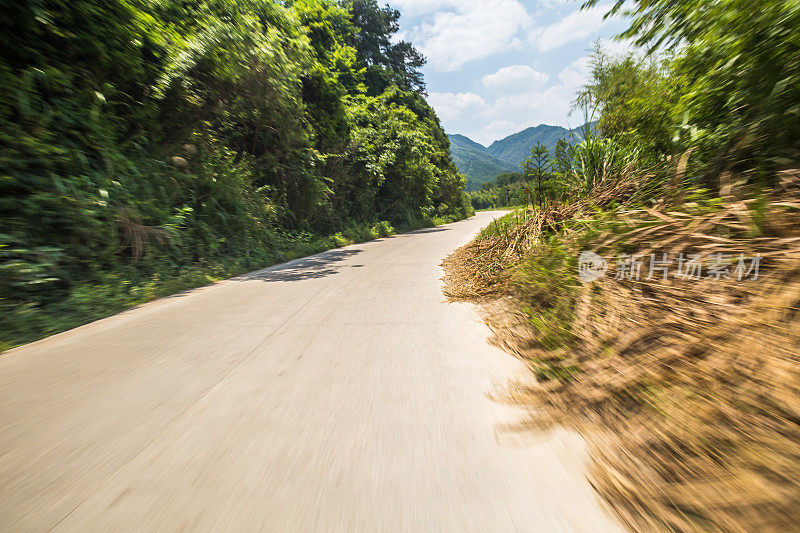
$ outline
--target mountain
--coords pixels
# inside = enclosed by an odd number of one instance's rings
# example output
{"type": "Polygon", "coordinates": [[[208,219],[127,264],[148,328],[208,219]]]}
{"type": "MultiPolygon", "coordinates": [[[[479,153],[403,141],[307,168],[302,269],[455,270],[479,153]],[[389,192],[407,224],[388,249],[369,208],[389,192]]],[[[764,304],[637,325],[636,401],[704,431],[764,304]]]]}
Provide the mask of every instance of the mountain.
{"type": "Polygon", "coordinates": [[[474,190],[479,189],[482,183],[492,180],[500,173],[518,171],[518,166],[494,157],[487,152],[487,148],[463,135],[454,134],[448,136],[450,140],[452,157],[459,170],[467,179],[467,190],[474,190]]]}
{"type": "MultiPolygon", "coordinates": [[[[519,167],[524,159],[530,155],[530,150],[538,142],[546,146],[552,152],[558,140],[570,136],[571,130],[561,127],[542,124],[535,127],[530,127],[494,142],[487,149],[487,153],[498,159],[515,165],[519,167]]],[[[577,136],[578,130],[572,130],[577,136]]]]}
{"type": "Polygon", "coordinates": [[[569,138],[572,133],[574,139],[581,140],[580,127],[572,130],[561,127],[542,124],[534,127],[530,127],[492,143],[489,147],[485,147],[465,136],[458,134],[448,134],[451,144],[451,152],[454,160],[460,171],[467,179],[467,190],[474,190],[479,189],[482,183],[493,180],[497,175],[506,172],[519,172],[524,159],[530,155],[530,149],[539,142],[545,145],[552,152],[558,140],[564,138],[569,138]]]}

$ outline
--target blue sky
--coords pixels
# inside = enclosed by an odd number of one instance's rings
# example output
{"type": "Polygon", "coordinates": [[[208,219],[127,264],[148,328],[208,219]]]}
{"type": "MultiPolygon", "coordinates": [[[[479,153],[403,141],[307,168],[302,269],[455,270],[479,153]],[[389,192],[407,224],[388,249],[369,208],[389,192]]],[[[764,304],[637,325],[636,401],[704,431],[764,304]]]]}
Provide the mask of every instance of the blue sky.
{"type": "Polygon", "coordinates": [[[577,127],[581,121],[580,113],[569,114],[576,91],[585,81],[589,73],[589,55],[594,41],[599,39],[610,53],[620,53],[629,49],[628,45],[610,39],[626,27],[624,21],[614,19],[602,21],[610,3],[601,3],[597,8],[581,11],[579,1],[566,0],[388,0],[391,6],[401,11],[399,38],[411,41],[429,60],[424,69],[431,104],[436,110],[447,132],[464,134],[481,143],[487,144],[530,126],[545,124],[577,127]]]}

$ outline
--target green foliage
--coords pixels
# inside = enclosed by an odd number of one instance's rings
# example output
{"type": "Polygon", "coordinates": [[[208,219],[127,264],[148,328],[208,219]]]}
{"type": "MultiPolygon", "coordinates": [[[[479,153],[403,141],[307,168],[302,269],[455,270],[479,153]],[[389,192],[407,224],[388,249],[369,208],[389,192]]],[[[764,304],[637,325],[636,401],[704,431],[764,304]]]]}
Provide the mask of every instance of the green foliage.
{"type": "Polygon", "coordinates": [[[525,174],[521,172],[513,172],[507,173],[500,174],[495,178],[494,183],[490,182],[484,185],[487,186],[481,188],[490,188],[494,185],[501,187],[513,183],[518,182],[525,181],[525,174]]]}
{"type": "Polygon", "coordinates": [[[403,41],[392,42],[392,37],[399,29],[400,12],[386,5],[380,8],[375,0],[344,0],[343,4],[351,16],[351,21],[356,30],[348,33],[348,41],[356,50],[361,63],[366,71],[366,81],[370,95],[377,95],[393,85],[409,91],[424,93],[425,86],[420,69],[425,64],[425,59],[410,43],[403,41]]]}
{"type": "MultiPolygon", "coordinates": [[[[636,38],[637,43],[654,51],[664,46],[676,55],[668,60],[665,80],[653,79],[643,85],[654,90],[648,99],[646,90],[636,92],[644,96],[647,110],[657,110],[656,123],[666,118],[671,126],[677,153],[695,148],[702,180],[710,189],[719,187],[718,176],[726,170],[745,174],[752,180],[769,179],[775,170],[797,165],[800,151],[800,45],[797,29],[800,25],[800,3],[783,0],[764,0],[756,5],[740,0],[724,0],[713,2],[698,0],[639,0],[629,3],[617,0],[611,12],[622,12],[631,19],[631,27],[621,36],[636,38]],[[657,100],[665,95],[669,103],[678,102],[670,112],[657,100]],[[672,94],[664,90],[672,86],[672,94]]],[[[664,124],[659,124],[657,139],[661,142],[664,124]]],[[[596,5],[597,0],[590,0],[586,6],[596,5]]]]}
{"type": "Polygon", "coordinates": [[[453,160],[467,180],[467,190],[475,190],[494,179],[498,174],[507,173],[515,169],[517,165],[496,158],[489,154],[486,148],[481,145],[462,135],[449,135],[453,160]]]}
{"type": "MultiPolygon", "coordinates": [[[[571,328],[574,317],[575,299],[579,283],[575,276],[577,269],[577,262],[573,253],[564,246],[557,236],[539,245],[542,249],[541,256],[535,259],[530,258],[517,266],[513,276],[515,291],[529,305],[523,309],[528,316],[531,324],[538,332],[537,342],[550,351],[568,347],[574,338],[571,328]]],[[[546,372],[546,368],[541,369],[546,372]]]]}
{"type": "Polygon", "coordinates": [[[541,124],[534,127],[530,127],[494,142],[487,148],[487,152],[494,157],[512,164],[516,169],[530,154],[530,149],[539,143],[545,146],[552,151],[559,139],[566,139],[571,140],[577,137],[580,129],[571,130],[561,127],[541,124]]]}
{"type": "Polygon", "coordinates": [[[556,126],[540,125],[535,127],[531,127],[494,142],[487,148],[467,137],[457,134],[449,135],[453,160],[467,179],[467,190],[476,190],[499,175],[518,169],[521,162],[530,155],[530,149],[538,143],[553,151],[560,141],[574,144],[580,141],[583,127],[571,130],[556,126]]]}
{"type": "Polygon", "coordinates": [[[332,0],[204,0],[189,2],[173,0],[39,0],[12,3],[0,13],[0,26],[6,38],[0,42],[0,260],[0,329],[7,344],[14,344],[103,315],[174,289],[272,262],[293,254],[390,234],[395,226],[403,229],[466,216],[472,211],[463,193],[464,182],[450,158],[448,140],[422,94],[424,84],[418,69],[424,60],[407,42],[394,43],[398,13],[366,0],[339,3],[332,0]]]}
{"type": "Polygon", "coordinates": [[[560,175],[571,175],[574,169],[575,148],[574,144],[570,143],[565,139],[559,139],[556,144],[551,163],[551,169],[556,173],[560,175]]]}
{"type": "Polygon", "coordinates": [[[570,197],[575,191],[576,174],[573,170],[575,148],[570,141],[563,139],[557,142],[556,156],[561,157],[558,169],[546,146],[538,143],[530,150],[531,154],[523,164],[524,172],[499,174],[495,180],[486,182],[482,185],[480,190],[467,193],[473,207],[477,209],[518,206],[535,204],[540,207],[551,201],[562,201],[570,197]]]}
{"type": "Polygon", "coordinates": [[[667,58],[659,62],[629,55],[617,58],[609,58],[598,45],[592,57],[592,79],[578,94],[578,104],[599,113],[599,118],[593,130],[598,130],[606,137],[614,137],[627,143],[637,145],[643,153],[661,159],[675,151],[674,137],[676,133],[676,112],[678,101],[678,93],[675,80],[670,78],[670,63],[667,58]]]}
{"type": "Polygon", "coordinates": [[[491,208],[521,206],[526,204],[527,198],[524,191],[528,183],[523,180],[510,182],[503,185],[499,185],[495,182],[488,182],[478,191],[471,191],[467,193],[470,201],[474,209],[484,209],[491,208]]]}
{"type": "Polygon", "coordinates": [[[581,184],[585,192],[590,192],[596,187],[605,182],[620,178],[639,158],[639,150],[633,145],[622,144],[616,137],[608,137],[600,138],[591,134],[575,147],[572,167],[572,171],[577,183],[581,184]]]}
{"type": "Polygon", "coordinates": [[[536,203],[541,208],[544,200],[543,195],[543,177],[550,163],[550,157],[548,147],[538,142],[530,150],[530,156],[525,159],[523,166],[525,169],[525,174],[527,178],[534,178],[536,185],[536,203]]]}

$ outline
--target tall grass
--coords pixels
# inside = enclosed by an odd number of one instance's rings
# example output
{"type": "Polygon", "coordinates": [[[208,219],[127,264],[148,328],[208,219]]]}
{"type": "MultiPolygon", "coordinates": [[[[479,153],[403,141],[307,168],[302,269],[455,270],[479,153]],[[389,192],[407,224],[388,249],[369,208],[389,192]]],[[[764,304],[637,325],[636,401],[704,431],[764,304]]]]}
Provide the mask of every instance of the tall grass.
{"type": "Polygon", "coordinates": [[[605,182],[617,179],[628,173],[639,158],[639,151],[636,147],[622,143],[618,137],[601,138],[594,134],[590,134],[580,143],[576,146],[574,154],[574,177],[582,186],[584,193],[588,193],[605,182]]]}

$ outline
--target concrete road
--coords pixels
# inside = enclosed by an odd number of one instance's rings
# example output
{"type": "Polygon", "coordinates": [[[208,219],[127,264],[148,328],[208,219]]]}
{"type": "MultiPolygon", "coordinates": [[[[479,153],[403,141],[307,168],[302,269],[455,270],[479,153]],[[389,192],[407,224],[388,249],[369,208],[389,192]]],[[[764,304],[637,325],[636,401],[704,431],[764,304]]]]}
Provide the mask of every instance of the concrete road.
{"type": "Polygon", "coordinates": [[[486,343],[489,332],[472,306],[443,302],[440,261],[498,214],[485,212],[465,221],[338,249],[174,296],[0,355],[0,531],[176,531],[616,531],[584,477],[585,455],[579,438],[560,430],[524,442],[502,428],[520,414],[488,399],[486,394],[522,368],[516,360],[486,343]]]}

